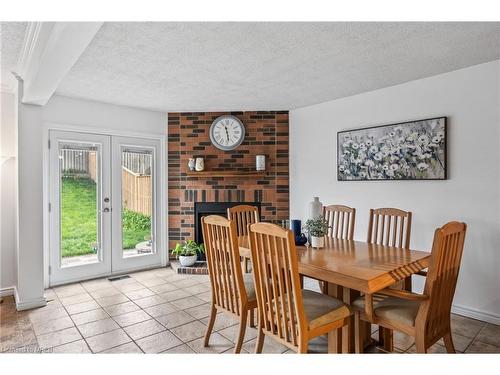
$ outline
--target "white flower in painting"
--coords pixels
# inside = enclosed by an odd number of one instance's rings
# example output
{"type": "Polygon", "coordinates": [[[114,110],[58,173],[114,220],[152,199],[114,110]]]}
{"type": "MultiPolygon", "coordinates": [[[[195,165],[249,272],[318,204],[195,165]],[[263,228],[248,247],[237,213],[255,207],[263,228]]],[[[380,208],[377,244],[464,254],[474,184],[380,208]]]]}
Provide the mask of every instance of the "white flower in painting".
{"type": "Polygon", "coordinates": [[[420,171],[424,171],[428,169],[428,164],[426,163],[420,163],[417,165],[417,169],[420,171]]]}
{"type": "Polygon", "coordinates": [[[373,141],[370,139],[369,138],[366,142],[366,146],[368,146],[369,147],[373,145],[373,141]]]}
{"type": "Polygon", "coordinates": [[[440,143],[441,139],[439,136],[435,136],[432,138],[432,142],[435,143],[440,143]]]}
{"type": "Polygon", "coordinates": [[[384,163],[383,168],[384,171],[388,171],[389,169],[389,167],[386,163],[385,165],[384,163]]]}
{"type": "Polygon", "coordinates": [[[369,150],[370,152],[375,154],[376,152],[377,154],[378,150],[377,146],[371,146],[369,150]]]}
{"type": "Polygon", "coordinates": [[[369,167],[373,167],[375,165],[374,161],[370,160],[366,160],[364,164],[369,167]]]}
{"type": "Polygon", "coordinates": [[[366,150],[366,144],[362,142],[362,143],[359,144],[359,149],[362,150],[366,150]]]}
{"type": "Polygon", "coordinates": [[[357,143],[353,143],[352,146],[353,149],[356,150],[360,147],[359,146],[357,143]]]}
{"type": "Polygon", "coordinates": [[[435,134],[441,139],[445,138],[443,137],[445,136],[444,131],[439,131],[435,134]]]}
{"type": "Polygon", "coordinates": [[[396,164],[391,164],[389,168],[390,168],[391,171],[395,171],[399,169],[399,164],[394,163],[396,164]]]}
{"type": "Polygon", "coordinates": [[[374,155],[374,159],[377,161],[381,161],[382,159],[382,155],[381,153],[377,153],[374,155]]]}
{"type": "Polygon", "coordinates": [[[344,149],[343,153],[344,151],[344,154],[348,155],[346,154],[350,154],[350,150],[346,149],[344,149]]]}
{"type": "Polygon", "coordinates": [[[418,137],[418,142],[421,144],[428,144],[429,142],[429,137],[427,135],[423,134],[418,137]]]}
{"type": "Polygon", "coordinates": [[[418,137],[418,133],[414,132],[412,132],[407,138],[407,140],[411,142],[415,141],[418,137]]]}
{"type": "Polygon", "coordinates": [[[428,159],[432,157],[433,156],[429,153],[426,153],[422,156],[426,159],[428,159]]]}
{"type": "Polygon", "coordinates": [[[345,166],[344,165],[340,165],[339,167],[339,171],[342,172],[345,170],[345,166]]]}
{"type": "Polygon", "coordinates": [[[389,133],[390,138],[391,137],[393,137],[397,134],[393,131],[389,133]]]}
{"type": "Polygon", "coordinates": [[[380,150],[383,154],[388,154],[390,150],[390,149],[387,145],[383,145],[380,150]]]}
{"type": "Polygon", "coordinates": [[[346,175],[350,175],[350,171],[349,170],[345,170],[344,172],[346,175]]]}
{"type": "Polygon", "coordinates": [[[390,170],[389,170],[386,172],[387,176],[392,177],[394,177],[395,173],[394,175],[394,171],[390,170]]]}
{"type": "Polygon", "coordinates": [[[359,173],[359,176],[362,178],[366,178],[367,175],[366,172],[362,171],[359,173]]]}

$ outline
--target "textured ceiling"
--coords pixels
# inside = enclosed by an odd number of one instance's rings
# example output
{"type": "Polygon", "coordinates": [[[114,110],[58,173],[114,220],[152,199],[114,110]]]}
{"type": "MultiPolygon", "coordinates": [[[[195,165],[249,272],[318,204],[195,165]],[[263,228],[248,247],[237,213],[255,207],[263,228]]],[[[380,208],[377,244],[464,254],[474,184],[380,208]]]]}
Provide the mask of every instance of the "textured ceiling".
{"type": "Polygon", "coordinates": [[[160,110],[240,110],[291,109],[380,88],[485,62],[500,58],[500,23],[105,23],[82,56],[59,87],[58,94],[160,110]]]}
{"type": "MultiPolygon", "coordinates": [[[[105,23],[87,49],[65,78],[57,90],[58,94],[112,103],[165,111],[291,109],[389,86],[478,64],[500,58],[500,23],[359,23],[147,23],[105,23]]],[[[10,24],[2,30],[2,56],[2,70],[16,63],[26,24],[10,24]]]]}
{"type": "Polygon", "coordinates": [[[15,70],[24,39],[27,22],[0,22],[0,55],[1,77],[1,82],[9,84],[13,79],[11,72],[15,70]]]}

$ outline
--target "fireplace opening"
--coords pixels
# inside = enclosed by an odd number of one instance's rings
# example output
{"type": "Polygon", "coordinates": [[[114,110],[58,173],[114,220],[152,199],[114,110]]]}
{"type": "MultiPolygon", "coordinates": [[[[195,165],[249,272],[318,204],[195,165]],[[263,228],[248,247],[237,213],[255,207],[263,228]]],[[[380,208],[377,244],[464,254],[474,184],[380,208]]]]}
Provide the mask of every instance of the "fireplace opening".
{"type": "Polygon", "coordinates": [[[222,216],[227,217],[227,209],[239,205],[249,205],[256,206],[259,211],[259,217],[261,213],[261,202],[195,202],[194,207],[195,238],[196,243],[203,243],[203,237],[201,223],[201,219],[203,216],[214,215],[218,215],[222,216]]]}

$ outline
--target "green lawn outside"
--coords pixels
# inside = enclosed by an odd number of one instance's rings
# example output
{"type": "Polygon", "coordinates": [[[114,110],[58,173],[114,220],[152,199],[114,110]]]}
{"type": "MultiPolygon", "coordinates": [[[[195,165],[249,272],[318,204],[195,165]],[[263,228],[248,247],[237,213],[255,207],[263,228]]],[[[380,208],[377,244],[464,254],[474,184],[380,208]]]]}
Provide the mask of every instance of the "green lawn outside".
{"type": "MultiPolygon", "coordinates": [[[[85,178],[80,178],[64,177],[62,181],[61,206],[61,223],[62,239],[61,244],[63,257],[89,254],[94,252],[93,247],[97,241],[96,185],[91,179],[85,178]]],[[[145,237],[151,234],[151,228],[150,217],[127,210],[125,210],[123,217],[123,249],[129,249],[134,248],[137,243],[144,241],[145,237]]]]}

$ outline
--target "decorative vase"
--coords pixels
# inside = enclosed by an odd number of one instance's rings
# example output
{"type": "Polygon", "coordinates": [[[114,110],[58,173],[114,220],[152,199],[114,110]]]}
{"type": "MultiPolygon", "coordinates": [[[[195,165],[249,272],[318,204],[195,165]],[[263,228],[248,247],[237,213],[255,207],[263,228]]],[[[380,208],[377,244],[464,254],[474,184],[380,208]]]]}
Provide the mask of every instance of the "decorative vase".
{"type": "Polygon", "coordinates": [[[324,236],[319,237],[311,236],[311,246],[316,248],[320,248],[324,247],[324,243],[325,239],[324,236]]]}
{"type": "Polygon", "coordinates": [[[204,169],[204,159],[200,157],[198,158],[196,158],[195,167],[196,171],[203,171],[204,169]]]}
{"type": "Polygon", "coordinates": [[[256,155],[256,170],[259,171],[265,171],[265,155],[256,155]]]}
{"type": "Polygon", "coordinates": [[[296,220],[291,220],[291,223],[290,228],[294,233],[295,244],[298,246],[304,246],[307,241],[307,237],[302,233],[301,226],[301,220],[300,220],[294,219],[296,220]]]}
{"type": "Polygon", "coordinates": [[[194,265],[195,264],[197,259],[197,254],[190,256],[179,256],[179,261],[182,267],[189,267],[194,265]]]}
{"type": "Polygon", "coordinates": [[[195,166],[196,162],[194,158],[189,158],[188,165],[188,167],[190,171],[194,171],[195,170],[195,166]]]}
{"type": "Polygon", "coordinates": [[[319,201],[319,197],[314,197],[313,201],[309,203],[309,219],[317,219],[317,218],[322,216],[323,204],[319,201]]]}

